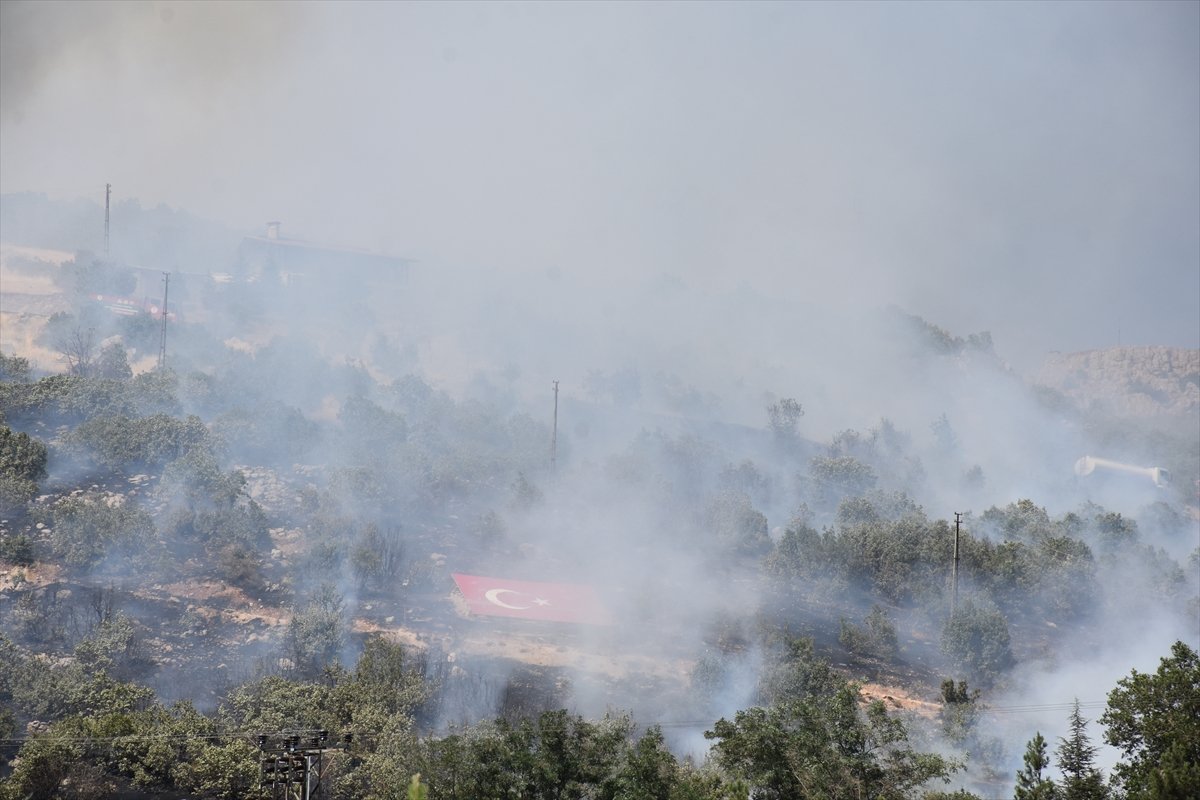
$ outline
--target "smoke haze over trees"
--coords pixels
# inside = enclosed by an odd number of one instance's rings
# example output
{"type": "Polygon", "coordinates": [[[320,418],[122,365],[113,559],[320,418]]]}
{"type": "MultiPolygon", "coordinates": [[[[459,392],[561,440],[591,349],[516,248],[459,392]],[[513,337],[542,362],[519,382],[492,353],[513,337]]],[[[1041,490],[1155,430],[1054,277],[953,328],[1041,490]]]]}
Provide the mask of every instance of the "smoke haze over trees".
{"type": "Polygon", "coordinates": [[[259,737],[330,734],[325,787],[337,798],[406,796],[415,775],[431,797],[778,798],[1175,798],[1196,782],[1200,563],[1200,11],[1195,3],[702,5],[3,3],[0,31],[0,797],[98,797],[126,791],[228,798],[261,796],[259,737]],[[472,614],[454,574],[589,588],[614,624],[586,625],[472,614]],[[103,186],[114,184],[109,253],[105,253],[103,186]]]}

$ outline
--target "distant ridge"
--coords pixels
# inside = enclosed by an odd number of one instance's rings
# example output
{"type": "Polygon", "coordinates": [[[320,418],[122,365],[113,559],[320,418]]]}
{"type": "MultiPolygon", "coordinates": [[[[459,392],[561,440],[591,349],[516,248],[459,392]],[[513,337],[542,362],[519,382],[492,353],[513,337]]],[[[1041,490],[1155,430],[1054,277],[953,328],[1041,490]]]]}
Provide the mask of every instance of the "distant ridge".
{"type": "Polygon", "coordinates": [[[1057,391],[1074,401],[1080,408],[1129,417],[1198,416],[1200,412],[1200,350],[1163,346],[1125,346],[1071,353],[1054,353],[1048,356],[1034,378],[1034,383],[1057,391]]]}

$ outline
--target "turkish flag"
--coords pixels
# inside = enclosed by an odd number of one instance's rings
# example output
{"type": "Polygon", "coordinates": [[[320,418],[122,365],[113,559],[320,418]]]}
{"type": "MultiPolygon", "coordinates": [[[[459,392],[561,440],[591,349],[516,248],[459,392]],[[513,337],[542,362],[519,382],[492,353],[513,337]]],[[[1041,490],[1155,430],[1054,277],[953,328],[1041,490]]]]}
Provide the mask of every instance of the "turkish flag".
{"type": "Polygon", "coordinates": [[[536,620],[607,625],[612,624],[612,619],[600,601],[592,587],[586,585],[519,581],[501,578],[456,574],[451,574],[473,614],[512,617],[536,620]]]}

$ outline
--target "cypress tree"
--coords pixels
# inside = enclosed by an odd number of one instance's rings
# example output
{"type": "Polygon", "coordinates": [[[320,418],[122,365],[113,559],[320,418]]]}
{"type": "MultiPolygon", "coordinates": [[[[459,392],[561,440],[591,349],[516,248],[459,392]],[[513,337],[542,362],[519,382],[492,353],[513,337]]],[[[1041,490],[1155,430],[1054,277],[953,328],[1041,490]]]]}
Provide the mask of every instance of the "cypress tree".
{"type": "Polygon", "coordinates": [[[1057,755],[1060,768],[1063,774],[1062,787],[1062,800],[1107,800],[1109,793],[1101,772],[1093,765],[1097,748],[1092,745],[1086,731],[1088,721],[1082,717],[1078,699],[1076,699],[1070,717],[1070,735],[1065,738],[1060,737],[1057,755]]]}

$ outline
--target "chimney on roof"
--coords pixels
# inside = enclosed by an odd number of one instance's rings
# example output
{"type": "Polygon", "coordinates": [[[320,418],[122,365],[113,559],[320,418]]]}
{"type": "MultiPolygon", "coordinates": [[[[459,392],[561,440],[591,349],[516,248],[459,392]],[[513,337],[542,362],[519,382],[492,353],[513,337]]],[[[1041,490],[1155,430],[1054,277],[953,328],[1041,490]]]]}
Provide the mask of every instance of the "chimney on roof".
{"type": "Polygon", "coordinates": [[[276,240],[279,239],[280,223],[279,221],[270,221],[266,223],[267,232],[266,234],[268,239],[276,240]]]}

